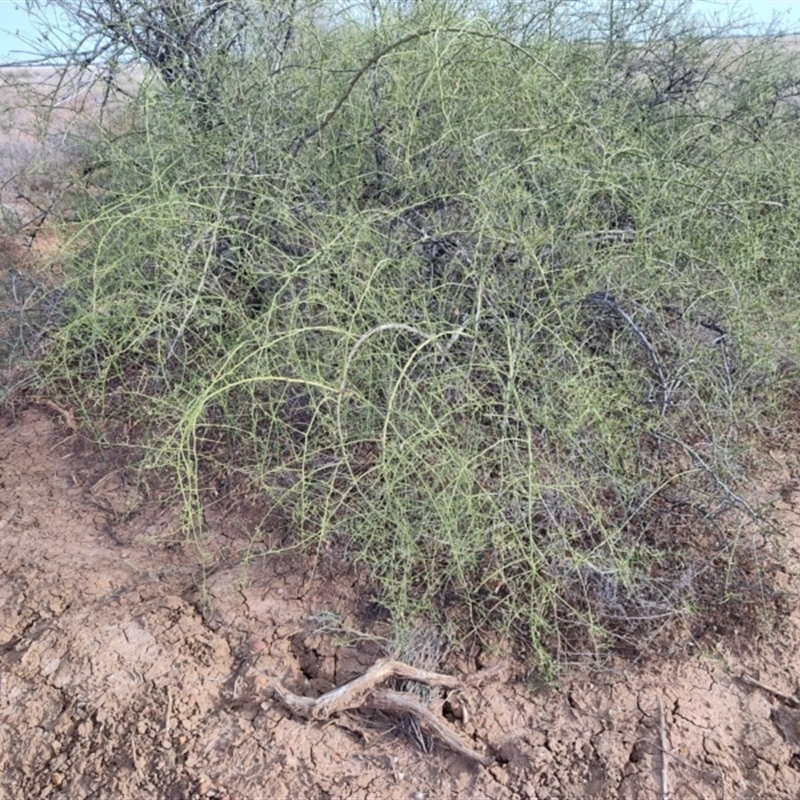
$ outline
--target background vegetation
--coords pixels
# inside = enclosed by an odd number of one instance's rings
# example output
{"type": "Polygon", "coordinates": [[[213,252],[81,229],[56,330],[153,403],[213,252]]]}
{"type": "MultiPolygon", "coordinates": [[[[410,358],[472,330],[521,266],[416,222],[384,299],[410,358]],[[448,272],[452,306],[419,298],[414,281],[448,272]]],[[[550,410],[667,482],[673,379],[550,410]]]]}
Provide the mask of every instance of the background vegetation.
{"type": "Polygon", "coordinates": [[[244,544],[256,551],[334,549],[372,574],[380,600],[400,627],[431,618],[454,633],[499,631],[526,645],[540,666],[636,639],[640,648],[677,615],[744,611],[765,598],[762,543],[747,496],[747,447],[761,416],[778,405],[798,358],[798,75],[792,52],[769,37],[733,39],[691,20],[690,5],[643,1],[520,4],[366,3],[342,10],[329,3],[59,0],[85,34],[82,58],[102,64],[110,86],[135,63],[145,68],[132,100],[82,143],[86,191],[72,197],[61,322],[38,369],[41,385],[76,407],[101,436],[137,447],[144,468],[170,471],[185,511],[185,533],[202,547],[208,506],[230,491],[259,498],[265,522],[244,544]]]}

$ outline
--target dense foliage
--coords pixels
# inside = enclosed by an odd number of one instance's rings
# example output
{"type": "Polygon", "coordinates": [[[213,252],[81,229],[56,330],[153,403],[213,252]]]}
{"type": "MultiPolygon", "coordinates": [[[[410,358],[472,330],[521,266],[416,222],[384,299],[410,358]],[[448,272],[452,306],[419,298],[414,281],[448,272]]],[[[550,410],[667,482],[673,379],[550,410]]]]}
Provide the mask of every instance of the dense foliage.
{"type": "Polygon", "coordinates": [[[331,8],[183,2],[176,20],[152,17],[171,4],[64,2],[84,14],[108,7],[128,16],[128,28],[91,17],[119,58],[135,50],[150,68],[124,121],[98,143],[89,174],[92,188],[73,238],[66,322],[54,340],[42,376],[81,404],[85,415],[141,447],[146,466],[172,469],[185,506],[187,534],[203,541],[203,509],[227,491],[246,491],[261,501],[266,524],[249,548],[333,547],[369,570],[399,625],[427,615],[458,630],[497,628],[533,646],[543,663],[657,629],[673,615],[735,601],[746,606],[758,584],[740,447],[749,425],[777,395],[782,365],[796,360],[800,162],[795,69],[787,49],[767,40],[711,37],[671,3],[582,3],[583,15],[559,16],[554,3],[531,4],[524,20],[511,6],[480,17],[441,3],[334,13],[331,8]],[[237,11],[247,18],[247,40],[233,36],[237,11]]]}

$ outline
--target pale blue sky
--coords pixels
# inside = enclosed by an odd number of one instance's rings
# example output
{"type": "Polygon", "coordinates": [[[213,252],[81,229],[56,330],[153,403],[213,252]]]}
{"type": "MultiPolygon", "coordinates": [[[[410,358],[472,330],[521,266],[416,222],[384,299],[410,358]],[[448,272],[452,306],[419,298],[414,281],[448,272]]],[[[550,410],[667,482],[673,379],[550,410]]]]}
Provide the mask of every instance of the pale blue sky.
{"type": "MultiPolygon", "coordinates": [[[[706,13],[717,13],[725,17],[735,8],[737,18],[741,14],[751,16],[754,23],[763,23],[771,21],[773,17],[777,15],[781,28],[791,32],[800,32],[800,0],[695,0],[696,10],[706,13]]],[[[23,0],[0,0],[0,63],[24,61],[36,57],[24,39],[35,39],[37,35],[34,27],[26,11],[23,0]]],[[[65,44],[63,36],[66,32],[63,25],[55,25],[52,36],[56,40],[62,34],[62,44],[65,44]]]]}
{"type": "Polygon", "coordinates": [[[33,22],[27,12],[23,0],[0,0],[0,63],[23,61],[35,58],[35,54],[31,52],[31,47],[24,40],[38,38],[33,22]]]}
{"type": "Polygon", "coordinates": [[[704,13],[719,14],[724,16],[734,9],[737,17],[741,14],[752,17],[755,23],[768,23],[777,17],[781,27],[791,32],[800,31],[800,0],[743,0],[739,3],[732,0],[694,0],[694,5],[697,11],[704,13]]]}

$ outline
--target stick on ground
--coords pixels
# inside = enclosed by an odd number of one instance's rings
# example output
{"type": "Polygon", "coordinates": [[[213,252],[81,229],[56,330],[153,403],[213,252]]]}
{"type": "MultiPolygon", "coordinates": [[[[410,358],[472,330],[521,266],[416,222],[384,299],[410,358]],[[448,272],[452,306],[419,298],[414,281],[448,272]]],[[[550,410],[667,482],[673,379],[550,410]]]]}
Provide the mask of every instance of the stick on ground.
{"type": "Polygon", "coordinates": [[[785,703],[792,708],[800,707],[800,699],[793,695],[786,694],[775,688],[758,681],[744,672],[739,679],[747,685],[763,690],[785,703]]]}
{"type": "Polygon", "coordinates": [[[659,706],[659,721],[661,754],[661,792],[662,800],[669,800],[668,758],[668,745],[666,727],[666,722],[664,708],[663,695],[659,694],[658,698],[659,706]]]}

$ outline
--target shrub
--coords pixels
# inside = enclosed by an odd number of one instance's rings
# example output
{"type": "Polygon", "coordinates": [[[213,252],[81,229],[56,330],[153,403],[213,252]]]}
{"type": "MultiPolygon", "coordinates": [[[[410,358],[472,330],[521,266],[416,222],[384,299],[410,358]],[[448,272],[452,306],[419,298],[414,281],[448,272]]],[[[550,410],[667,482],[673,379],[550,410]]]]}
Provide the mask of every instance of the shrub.
{"type": "Polygon", "coordinates": [[[797,140],[795,109],[785,96],[795,77],[785,53],[768,42],[715,42],[666,26],[644,42],[622,29],[601,40],[527,29],[524,36],[437,6],[371,20],[295,19],[290,47],[279,70],[261,45],[215,53],[215,91],[225,113],[197,125],[197,95],[168,78],[143,83],[126,136],[109,139],[92,197],[72,240],[68,316],[42,367],[44,381],[62,387],[89,418],[128,432],[151,467],[171,469],[185,506],[187,534],[203,542],[203,508],[235,484],[263,498],[265,520],[284,519],[290,535],[279,541],[264,528],[262,549],[335,547],[369,570],[399,625],[424,615],[466,630],[500,629],[533,647],[541,664],[660,629],[673,616],[737,601],[737,614],[754,598],[754,541],[744,521],[752,510],[739,493],[745,475],[742,434],[773,394],[780,356],[796,345],[796,309],[789,289],[796,271],[798,160],[785,158],[797,140]]]}

